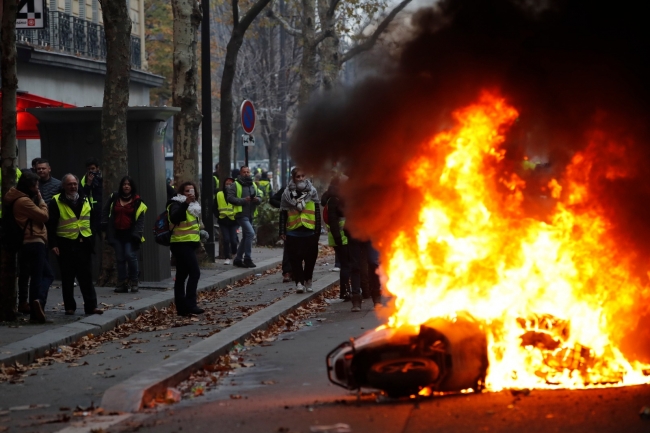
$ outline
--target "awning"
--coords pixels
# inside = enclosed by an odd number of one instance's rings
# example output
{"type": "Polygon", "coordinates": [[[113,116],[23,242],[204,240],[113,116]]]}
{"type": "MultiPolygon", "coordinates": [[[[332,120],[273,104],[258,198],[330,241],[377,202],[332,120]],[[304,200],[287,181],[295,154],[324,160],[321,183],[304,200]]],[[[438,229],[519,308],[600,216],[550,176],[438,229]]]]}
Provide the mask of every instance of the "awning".
{"type": "MultiPolygon", "coordinates": [[[[26,92],[18,91],[16,108],[17,112],[17,139],[39,139],[40,137],[37,126],[38,122],[36,118],[25,110],[28,108],[48,108],[52,107],[63,108],[73,108],[76,106],[62,102],[50,99],[26,92]]],[[[2,94],[0,91],[0,105],[2,98],[2,94]]]]}

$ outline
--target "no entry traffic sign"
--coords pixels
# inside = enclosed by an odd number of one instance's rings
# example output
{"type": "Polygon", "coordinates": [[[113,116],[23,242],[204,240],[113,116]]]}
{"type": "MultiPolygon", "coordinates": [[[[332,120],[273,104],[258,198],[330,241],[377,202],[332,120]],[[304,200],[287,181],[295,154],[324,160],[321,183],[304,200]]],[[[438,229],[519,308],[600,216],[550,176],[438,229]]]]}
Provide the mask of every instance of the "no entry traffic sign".
{"type": "Polygon", "coordinates": [[[256,116],[255,109],[252,102],[248,100],[244,100],[241,106],[240,113],[242,128],[246,134],[250,134],[254,131],[256,120],[256,116]]]}

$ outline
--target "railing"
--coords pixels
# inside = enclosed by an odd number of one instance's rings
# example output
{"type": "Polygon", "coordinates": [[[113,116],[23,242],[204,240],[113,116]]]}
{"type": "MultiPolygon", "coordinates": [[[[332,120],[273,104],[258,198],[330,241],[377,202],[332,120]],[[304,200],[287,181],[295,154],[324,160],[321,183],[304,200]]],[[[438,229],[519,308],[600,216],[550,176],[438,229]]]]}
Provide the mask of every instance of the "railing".
{"type": "MultiPolygon", "coordinates": [[[[44,29],[16,29],[17,42],[22,42],[56,51],[62,52],[98,60],[106,61],[106,41],[103,26],[96,23],[60,12],[48,12],[48,27],[44,29]]],[[[131,68],[136,69],[141,69],[141,42],[139,37],[131,35],[131,68]]]]}

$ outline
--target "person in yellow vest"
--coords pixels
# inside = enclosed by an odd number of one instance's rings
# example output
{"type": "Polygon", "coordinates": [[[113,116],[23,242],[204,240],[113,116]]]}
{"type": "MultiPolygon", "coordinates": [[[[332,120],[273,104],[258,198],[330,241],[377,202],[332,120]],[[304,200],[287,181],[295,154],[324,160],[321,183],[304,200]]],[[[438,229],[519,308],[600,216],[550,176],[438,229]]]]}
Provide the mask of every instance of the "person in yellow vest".
{"type": "Polygon", "coordinates": [[[147,207],[138,194],[136,184],[130,176],[124,176],[120,181],[118,191],[112,194],[103,209],[101,223],[102,231],[106,233],[106,240],[114,248],[117,265],[118,280],[115,292],[119,293],[138,292],[138,278],[139,274],[138,257],[138,252],[140,245],[144,240],[144,220],[147,207]]]}
{"type": "Polygon", "coordinates": [[[218,162],[215,166],[213,174],[213,189],[215,196],[218,191],[219,191],[220,187],[219,174],[219,169],[220,165],[218,162]]]}
{"type": "Polygon", "coordinates": [[[309,292],[313,291],[312,286],[313,272],[318,254],[318,241],[321,229],[321,223],[318,193],[301,169],[297,167],[290,172],[292,177],[282,196],[279,230],[280,237],[285,241],[291,267],[292,278],[296,284],[297,293],[309,292]]]}
{"type": "Polygon", "coordinates": [[[91,207],[88,200],[79,189],[79,180],[74,174],[66,174],[62,179],[62,192],[53,196],[48,206],[49,216],[47,227],[50,235],[48,239],[50,248],[58,258],[61,274],[65,315],[74,315],[76,308],[76,302],[74,298],[74,280],[77,279],[84,302],[84,310],[86,314],[103,314],[103,311],[97,308],[97,298],[92,279],[92,255],[94,251],[94,238],[91,227],[91,207]]]}
{"type": "Polygon", "coordinates": [[[328,228],[328,245],[334,248],[339,261],[340,283],[340,291],[339,298],[345,300],[353,300],[353,311],[360,311],[361,307],[361,292],[352,294],[351,289],[350,258],[348,240],[350,236],[345,226],[344,206],[344,202],[340,194],[340,186],[344,179],[341,175],[337,175],[332,178],[329,186],[326,192],[322,195],[321,202],[323,206],[323,217],[328,228]]]}
{"type": "Polygon", "coordinates": [[[199,219],[201,212],[198,189],[193,182],[183,182],[176,189],[177,195],[171,199],[167,206],[170,226],[172,230],[170,250],[176,261],[176,270],[174,290],[176,308],[178,316],[188,316],[192,314],[201,314],[205,311],[197,306],[197,288],[200,275],[200,270],[195,250],[200,246],[200,223],[199,219]]]}
{"type": "Polygon", "coordinates": [[[238,243],[237,230],[238,226],[235,220],[235,215],[234,206],[226,201],[226,189],[234,182],[234,178],[226,178],[223,189],[216,194],[215,203],[215,208],[217,211],[218,222],[222,238],[223,248],[223,254],[225,257],[224,265],[231,265],[231,255],[236,255],[238,247],[238,243]]]}

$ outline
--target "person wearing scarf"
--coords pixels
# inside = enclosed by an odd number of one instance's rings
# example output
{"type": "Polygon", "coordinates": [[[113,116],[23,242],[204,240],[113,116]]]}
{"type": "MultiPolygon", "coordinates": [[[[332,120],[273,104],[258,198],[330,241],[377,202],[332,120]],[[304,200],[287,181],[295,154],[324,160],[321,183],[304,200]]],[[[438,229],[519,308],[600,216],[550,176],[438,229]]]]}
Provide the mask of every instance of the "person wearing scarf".
{"type": "Polygon", "coordinates": [[[296,167],[291,172],[292,177],[282,196],[280,208],[281,209],[279,229],[280,237],[285,241],[286,247],[291,265],[292,277],[296,284],[296,293],[312,292],[312,284],[313,272],[318,254],[318,241],[321,229],[321,220],[318,194],[316,190],[300,168],[296,167]]]}
{"type": "Polygon", "coordinates": [[[120,181],[118,191],[112,194],[102,210],[101,230],[106,233],[106,240],[114,248],[117,265],[118,280],[115,292],[120,293],[134,292],[138,292],[138,278],[139,274],[138,253],[140,245],[143,240],[145,214],[147,207],[143,202],[137,192],[136,184],[130,176],[124,176],[120,181]]]}
{"type": "Polygon", "coordinates": [[[197,306],[197,289],[200,276],[200,270],[195,250],[200,246],[201,237],[200,222],[201,208],[199,200],[198,189],[193,182],[182,182],[177,189],[178,194],[169,201],[167,206],[170,226],[172,230],[170,249],[176,263],[176,271],[174,287],[174,293],[177,315],[182,316],[188,316],[194,314],[201,314],[205,311],[197,306]],[[187,286],[184,284],[187,279],[187,286]]]}

